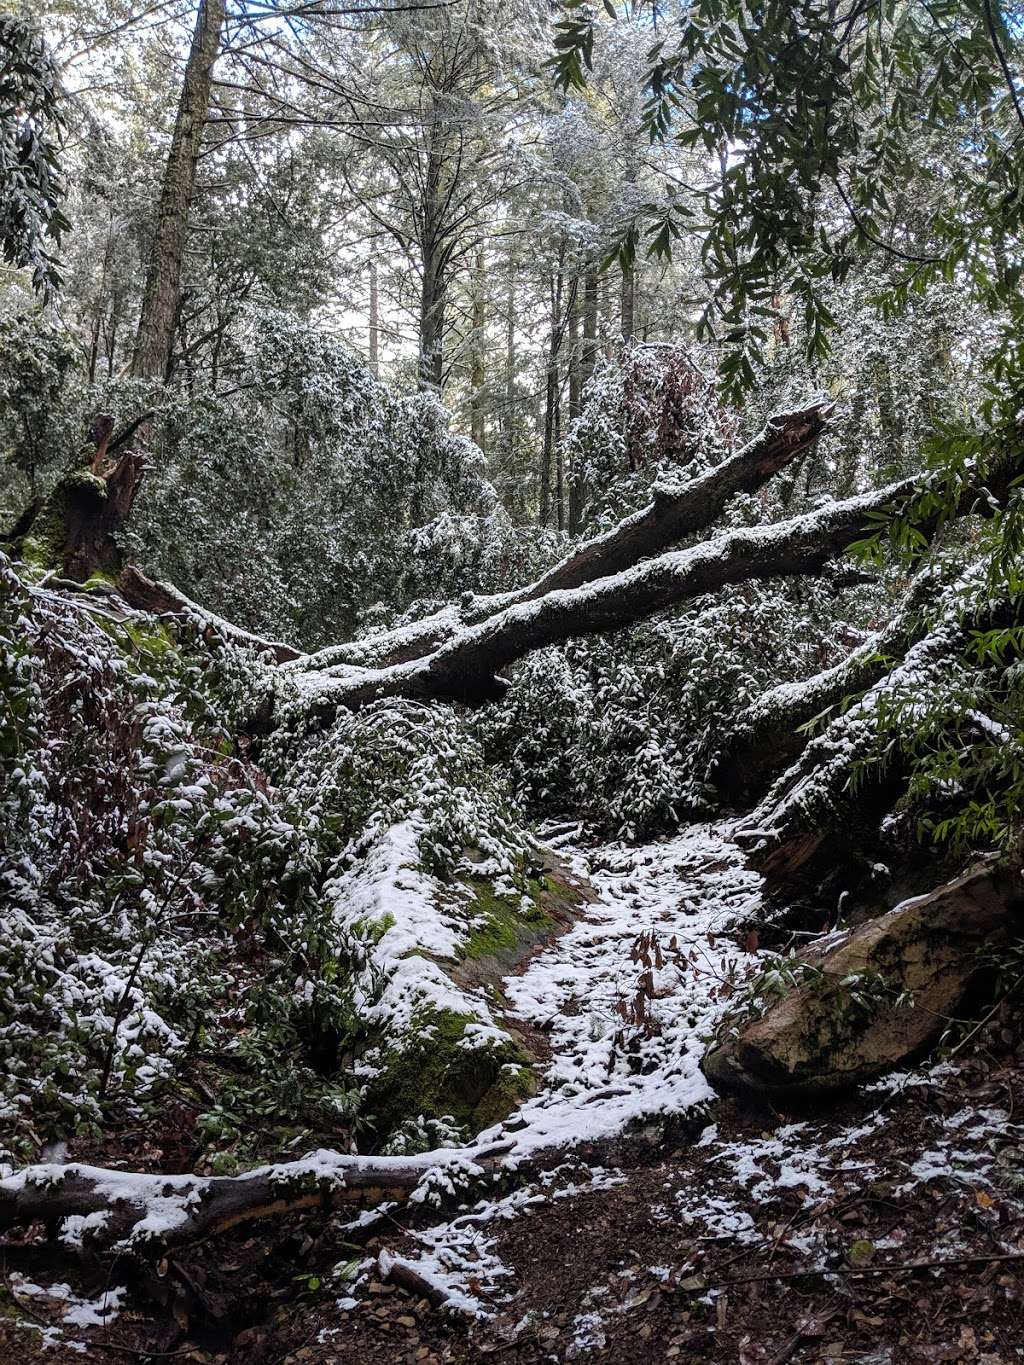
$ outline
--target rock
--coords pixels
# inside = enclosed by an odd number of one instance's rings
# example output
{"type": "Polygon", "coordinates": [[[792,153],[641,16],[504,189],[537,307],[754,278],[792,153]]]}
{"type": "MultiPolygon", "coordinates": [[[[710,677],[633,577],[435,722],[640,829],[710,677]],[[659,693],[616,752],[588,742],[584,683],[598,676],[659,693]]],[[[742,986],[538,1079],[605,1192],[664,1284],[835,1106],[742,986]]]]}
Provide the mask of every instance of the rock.
{"type": "Polygon", "coordinates": [[[1024,885],[1019,864],[1008,866],[989,859],[926,895],[912,898],[838,938],[834,934],[801,953],[795,961],[795,985],[759,1017],[745,1020],[733,1017],[703,1061],[703,1070],[715,1087],[756,1096],[799,1098],[840,1090],[869,1080],[916,1056],[938,1036],[979,971],[978,949],[1006,936],[1024,905],[1024,885]]]}

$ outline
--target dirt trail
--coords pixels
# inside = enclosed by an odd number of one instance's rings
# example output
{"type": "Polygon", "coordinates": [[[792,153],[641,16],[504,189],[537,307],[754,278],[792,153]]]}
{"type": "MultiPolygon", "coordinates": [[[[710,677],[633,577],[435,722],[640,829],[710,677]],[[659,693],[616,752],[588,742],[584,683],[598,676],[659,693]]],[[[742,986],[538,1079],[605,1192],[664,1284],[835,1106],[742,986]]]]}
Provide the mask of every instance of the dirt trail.
{"type": "MultiPolygon", "coordinates": [[[[843,1361],[874,1365],[943,1361],[1006,1365],[1024,1359],[1024,1124],[1022,1065],[993,1022],[973,1061],[894,1077],[813,1116],[743,1111],[714,1097],[698,1068],[707,1039],[745,979],[760,969],[759,954],[740,950],[760,905],[759,881],[728,840],[728,826],[706,826],[640,849],[614,846],[571,855],[598,893],[579,921],[504,983],[512,1015],[547,1037],[552,1051],[540,1093],[497,1129],[523,1158],[554,1145],[565,1155],[559,1168],[428,1226],[395,1209],[363,1247],[358,1228],[327,1219],[286,1228],[210,1245],[192,1271],[212,1297],[252,1305],[252,1326],[191,1349],[156,1319],[122,1317],[103,1329],[53,1330],[46,1360],[83,1359],[63,1345],[71,1335],[97,1360],[146,1358],[140,1342],[202,1361],[440,1365],[481,1361],[726,1362],[843,1361]],[[388,1256],[398,1255],[432,1292],[407,1292],[387,1279],[388,1256]]],[[[60,1303],[21,1279],[12,1287],[43,1321],[60,1323],[60,1303]]],[[[19,1360],[39,1331],[0,1328],[0,1362],[19,1360]]]]}

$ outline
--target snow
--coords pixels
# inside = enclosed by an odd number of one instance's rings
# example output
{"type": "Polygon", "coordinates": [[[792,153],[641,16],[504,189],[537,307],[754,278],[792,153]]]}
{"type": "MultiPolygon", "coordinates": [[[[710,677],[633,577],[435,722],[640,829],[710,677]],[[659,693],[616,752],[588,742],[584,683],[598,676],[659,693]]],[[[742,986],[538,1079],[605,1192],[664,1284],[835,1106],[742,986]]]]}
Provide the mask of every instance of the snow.
{"type": "Polygon", "coordinates": [[[423,823],[415,817],[393,825],[378,836],[366,856],[325,886],[325,895],[334,902],[334,919],[340,933],[367,940],[368,969],[360,974],[364,992],[356,1003],[365,1021],[385,1026],[392,1037],[407,1032],[419,1012],[444,1010],[477,1019],[465,1046],[482,1047],[505,1040],[482,994],[456,985],[444,967],[455,962],[466,936],[466,916],[457,914],[451,889],[421,870],[422,856],[419,843],[423,823]]]}
{"type": "MultiPolygon", "coordinates": [[[[738,950],[729,934],[759,906],[760,876],[745,867],[739,850],[728,841],[728,827],[697,826],[667,841],[639,849],[617,844],[575,858],[574,871],[591,880],[599,896],[580,921],[532,961],[522,976],[510,978],[503,987],[514,1017],[547,1030],[553,1053],[542,1091],[515,1116],[514,1153],[524,1156],[548,1146],[571,1145],[615,1135],[632,1124],[683,1112],[711,1098],[712,1092],[699,1067],[707,1039],[726,1008],[728,992],[721,985],[754,958],[738,950]],[[619,1007],[633,1000],[642,966],[630,958],[639,934],[652,933],[667,954],[665,965],[654,973],[655,998],[648,1002],[652,1036],[643,1039],[644,1061],[642,1074],[630,1065],[619,1007]],[[678,965],[692,953],[696,962],[678,965]],[[668,954],[673,937],[678,951],[668,954]]],[[[511,1129],[506,1123],[486,1135],[494,1138],[511,1129]]]]}
{"type": "Polygon", "coordinates": [[[75,1328],[81,1329],[106,1325],[116,1320],[124,1306],[127,1290],[123,1285],[105,1289],[96,1299],[80,1297],[69,1284],[62,1282],[44,1286],[34,1282],[18,1272],[10,1272],[7,1278],[16,1302],[20,1299],[29,1300],[37,1307],[56,1312],[60,1319],[60,1328],[53,1324],[42,1329],[43,1343],[48,1346],[65,1345],[78,1352],[87,1353],[89,1348],[72,1338],[66,1338],[62,1329],[75,1328]]]}

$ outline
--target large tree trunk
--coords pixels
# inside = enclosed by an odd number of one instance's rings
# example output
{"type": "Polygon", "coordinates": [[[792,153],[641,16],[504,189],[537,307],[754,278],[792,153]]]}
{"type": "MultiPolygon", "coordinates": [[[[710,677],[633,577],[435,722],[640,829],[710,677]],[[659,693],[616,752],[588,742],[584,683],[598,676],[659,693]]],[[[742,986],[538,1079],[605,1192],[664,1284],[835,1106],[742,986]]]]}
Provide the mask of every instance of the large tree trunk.
{"type": "Polygon", "coordinates": [[[97,574],[115,578],[122,568],[123,554],[116,537],[125,525],[140,486],[144,464],[143,457],[124,447],[140,423],[136,421],[115,437],[113,417],[101,414],[92,421],[86,443],[45,500],[38,500],[29,507],[7,539],[21,557],[50,572],[79,583],[97,574]]]}
{"type": "MultiPolygon", "coordinates": [[[[549,280],[550,306],[550,326],[546,377],[540,489],[540,525],[550,526],[553,464],[555,449],[556,415],[559,396],[559,371],[558,360],[562,334],[562,274],[560,270],[549,280]]],[[[562,528],[560,497],[559,493],[558,528],[562,528]]]]}
{"type": "MultiPolygon", "coordinates": [[[[430,654],[388,667],[360,668],[348,662],[324,669],[319,679],[304,663],[303,693],[312,713],[327,716],[341,707],[357,707],[384,696],[453,700],[474,704],[501,696],[506,686],[499,672],[530,652],[574,638],[621,629],[675,605],[742,581],[815,573],[855,542],[877,531],[879,514],[913,510],[922,489],[919,478],[910,478],[865,495],[827,505],[814,512],[772,524],[725,532],[696,546],[638,562],[646,549],[667,535],[656,503],[590,545],[527,589],[489,602],[489,613],[480,623],[467,625],[453,612],[443,619],[442,641],[430,654]],[[628,553],[630,567],[610,573],[607,565],[619,554],[628,553]]],[[[989,512],[1004,500],[1020,468],[1020,458],[1008,452],[986,476],[979,473],[965,485],[957,506],[926,511],[914,524],[927,540],[949,516],[989,512]]],[[[723,501],[741,472],[744,480],[770,477],[757,469],[757,443],[666,500],[673,513],[671,534],[677,539],[697,487],[712,488],[723,501]]],[[[416,649],[421,651],[428,634],[417,635],[416,649]]],[[[776,452],[777,468],[787,460],[776,452]]]]}
{"type": "Polygon", "coordinates": [[[180,297],[182,271],[190,207],[194,193],[199,152],[213,84],[213,70],[219,50],[227,0],[200,0],[194,33],[162,187],[155,234],[151,248],[132,368],[133,377],[165,379],[170,366],[172,343],[180,297]]]}
{"type": "MultiPolygon", "coordinates": [[[[443,207],[440,181],[443,162],[442,152],[433,144],[427,158],[422,211],[422,231],[421,235],[422,267],[419,332],[419,382],[422,389],[440,394],[443,381],[443,356],[444,328],[447,282],[443,259],[443,207]]],[[[432,136],[436,136],[436,129],[432,129],[432,136]]]]}
{"type": "MultiPolygon", "coordinates": [[[[579,368],[579,392],[577,403],[582,411],[583,394],[594,372],[597,356],[599,285],[598,276],[594,271],[585,275],[583,305],[583,342],[579,368]]],[[[583,525],[587,498],[585,472],[578,464],[570,473],[568,530],[572,534],[578,534],[583,525]]]]}

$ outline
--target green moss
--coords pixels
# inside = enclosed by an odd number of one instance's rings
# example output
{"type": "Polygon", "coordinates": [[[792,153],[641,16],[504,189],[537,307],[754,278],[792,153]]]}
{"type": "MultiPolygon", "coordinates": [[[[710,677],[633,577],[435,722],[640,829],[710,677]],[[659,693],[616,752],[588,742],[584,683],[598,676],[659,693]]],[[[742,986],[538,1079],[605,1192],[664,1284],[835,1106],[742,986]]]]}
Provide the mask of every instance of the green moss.
{"type": "Polygon", "coordinates": [[[92,573],[88,580],[82,585],[85,590],[90,591],[116,586],[117,579],[112,575],[97,570],[92,573]]]}
{"type": "Polygon", "coordinates": [[[402,1045],[391,1052],[382,1071],[370,1085],[365,1106],[374,1117],[378,1137],[385,1136],[413,1117],[440,1118],[448,1116],[475,1133],[510,1111],[533,1083],[528,1054],[513,1040],[482,1046],[462,1046],[468,1028],[479,1023],[474,1017],[445,1010],[424,1011],[418,1016],[402,1045]]]}
{"type": "Polygon", "coordinates": [[[493,1084],[474,1110],[474,1121],[478,1131],[488,1128],[504,1119],[523,1101],[536,1093],[538,1084],[532,1067],[509,1064],[504,1067],[493,1084]]]}
{"type": "Polygon", "coordinates": [[[376,945],[396,922],[394,917],[390,912],[386,912],[377,920],[359,919],[352,924],[352,931],[355,937],[362,941],[376,945]]]}
{"type": "Polygon", "coordinates": [[[470,883],[474,895],[469,907],[470,920],[477,922],[464,945],[464,956],[470,959],[497,955],[515,950],[524,939],[533,938],[538,930],[554,927],[554,921],[537,901],[545,887],[543,881],[533,878],[529,883],[530,906],[524,906],[521,896],[498,896],[488,882],[474,879],[470,883]]]}
{"type": "MultiPolygon", "coordinates": [[[[106,620],[101,618],[97,624],[134,663],[141,657],[151,663],[164,661],[177,647],[177,641],[173,631],[167,624],[151,619],[144,626],[135,621],[106,620]]],[[[90,584],[101,578],[101,575],[95,575],[87,581],[90,584]]]]}

